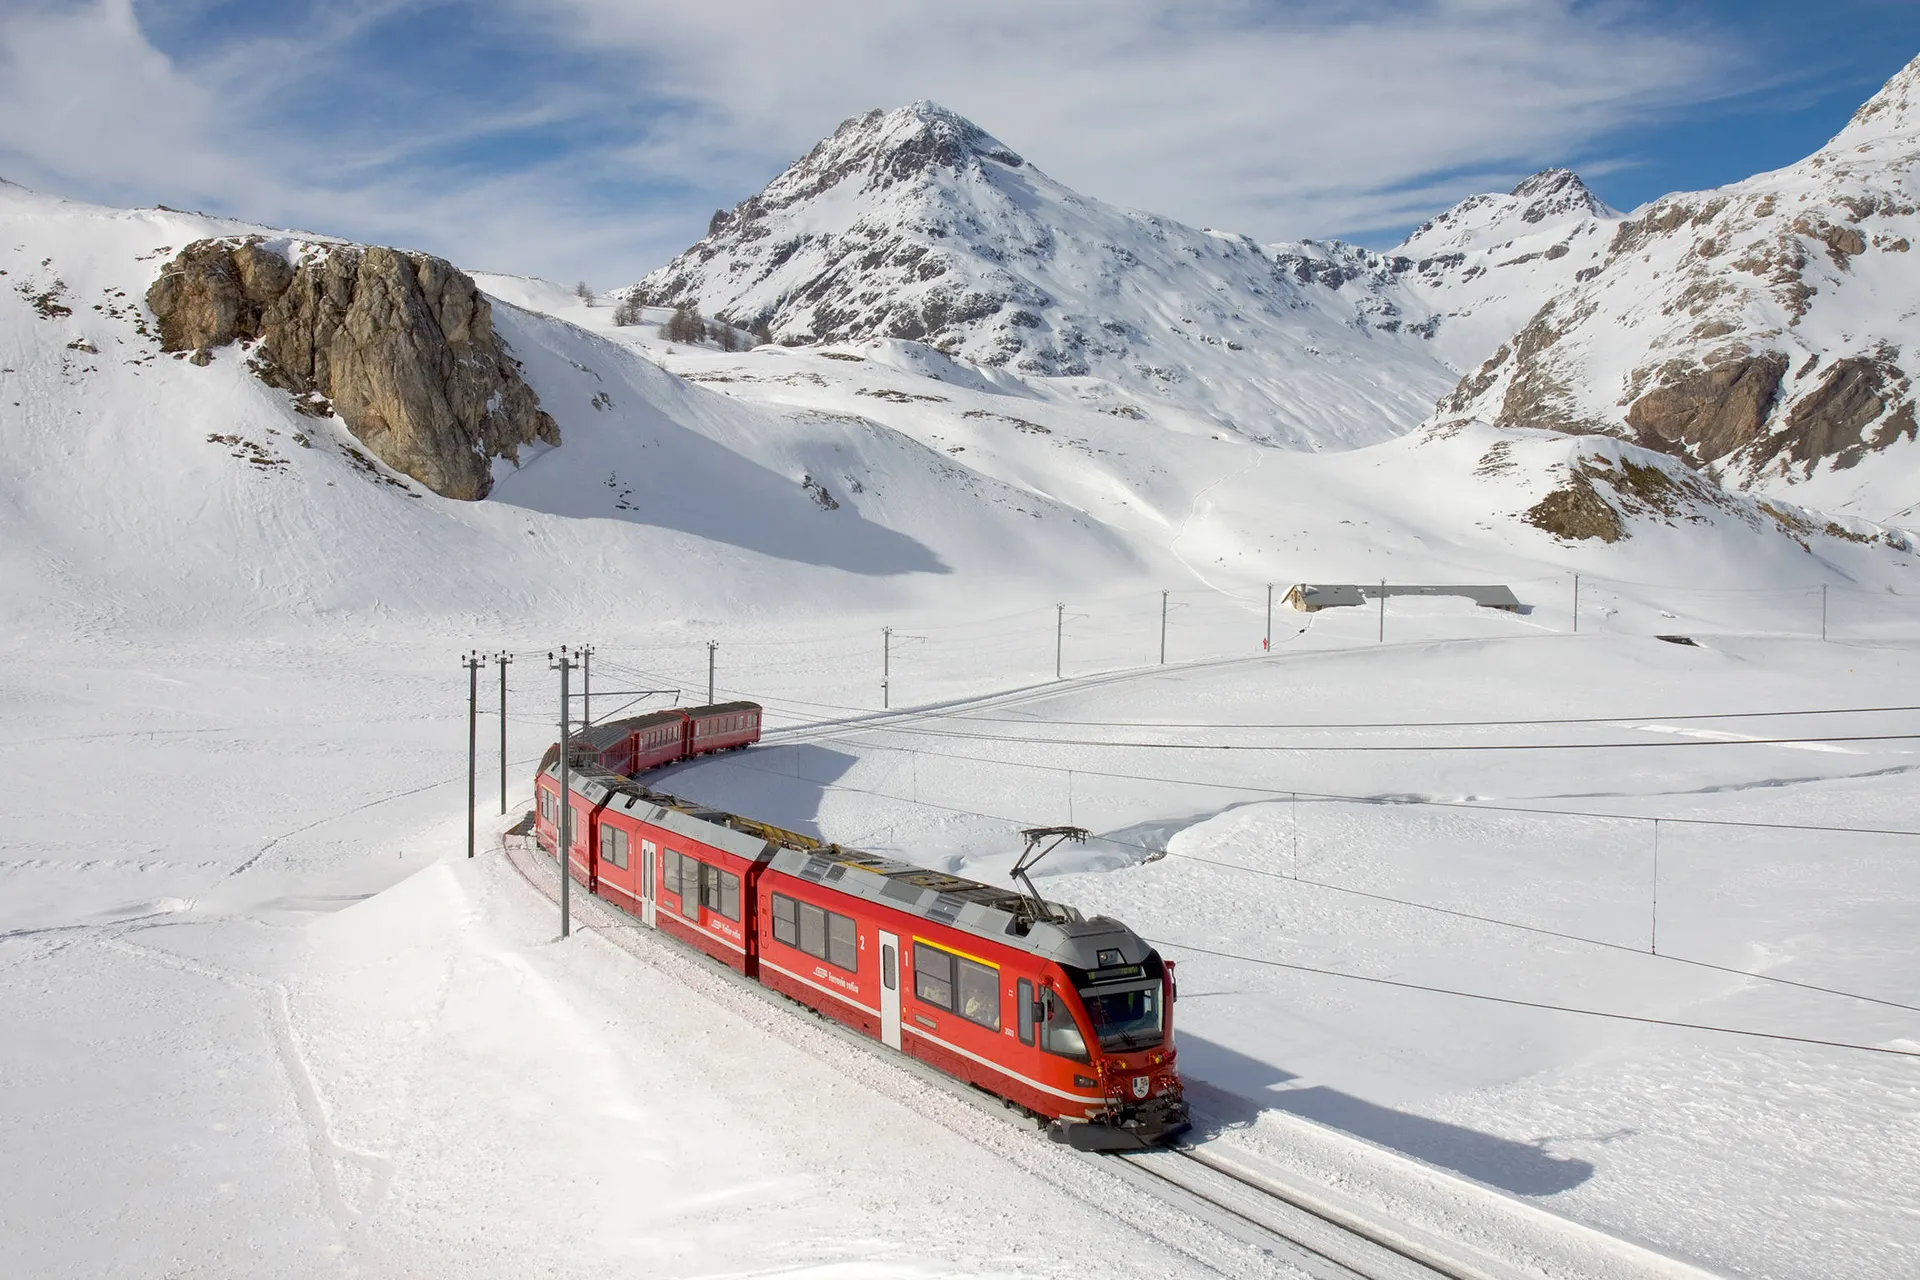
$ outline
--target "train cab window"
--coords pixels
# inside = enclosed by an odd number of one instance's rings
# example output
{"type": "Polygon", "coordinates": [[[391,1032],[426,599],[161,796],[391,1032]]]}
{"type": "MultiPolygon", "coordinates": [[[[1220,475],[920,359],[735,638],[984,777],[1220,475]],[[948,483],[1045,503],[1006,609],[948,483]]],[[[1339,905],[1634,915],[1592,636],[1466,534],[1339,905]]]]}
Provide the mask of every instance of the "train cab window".
{"type": "Polygon", "coordinates": [[[1031,1046],[1035,1044],[1037,1026],[1035,993],[1032,982],[1022,978],[1017,984],[1016,995],[1017,1029],[1020,1043],[1031,1046]]]}
{"type": "Polygon", "coordinates": [[[775,893],[771,897],[772,919],[772,934],[776,941],[794,947],[798,947],[798,905],[795,899],[775,893]]]}
{"type": "Polygon", "coordinates": [[[955,957],[948,953],[916,941],[914,945],[914,994],[920,1001],[950,1011],[954,1006],[953,966],[955,957]]]}
{"type": "Polygon", "coordinates": [[[1069,1009],[1049,990],[1042,999],[1042,1047],[1049,1052],[1082,1062],[1090,1060],[1085,1039],[1075,1022],[1069,1009]]]}
{"type": "Polygon", "coordinates": [[[1100,987],[1082,991],[1081,996],[1101,1046],[1109,1050],[1127,1050],[1151,1047],[1160,1043],[1163,1037],[1160,983],[1150,982],[1118,988],[1100,987]]]}
{"type": "Polygon", "coordinates": [[[828,912],[828,951],[827,958],[831,964],[851,972],[858,971],[856,922],[850,917],[828,912]]]}

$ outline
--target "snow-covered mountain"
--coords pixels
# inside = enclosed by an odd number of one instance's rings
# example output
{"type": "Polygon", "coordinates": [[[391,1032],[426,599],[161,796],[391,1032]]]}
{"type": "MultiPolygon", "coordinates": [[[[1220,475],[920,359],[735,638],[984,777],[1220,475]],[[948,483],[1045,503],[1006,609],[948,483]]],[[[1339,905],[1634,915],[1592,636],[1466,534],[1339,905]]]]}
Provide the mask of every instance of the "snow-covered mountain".
{"type": "Polygon", "coordinates": [[[1197,420],[1258,441],[1296,448],[1343,448],[1376,442],[1408,431],[1461,372],[1473,368],[1552,296],[1598,262],[1617,217],[1568,170],[1545,170],[1507,194],[1474,196],[1435,218],[1386,254],[1331,240],[1271,244],[1117,208],[1067,189],[972,123],[933,103],[921,102],[848,120],[758,194],[713,217],[706,237],[629,292],[654,305],[688,305],[791,344],[891,339],[924,342],[957,359],[1015,374],[1048,391],[1122,415],[1197,420]]]}
{"type": "Polygon", "coordinates": [[[1527,178],[1509,193],[1473,195],[1418,227],[1387,256],[1433,311],[1432,333],[1437,351],[1457,367],[1472,369],[1522,326],[1544,302],[1596,273],[1622,215],[1604,204],[1572,171],[1555,167],[1527,178]]]}
{"type": "Polygon", "coordinates": [[[1920,270],[1913,248],[1920,235],[1920,100],[1920,59],[1915,59],[1866,104],[1833,140],[1802,162],[1722,188],[1665,196],[1619,224],[1600,256],[1439,405],[1437,421],[1479,418],[1502,425],[1617,434],[1724,472],[1732,483],[1796,493],[1804,500],[1884,517],[1911,509],[1920,472],[1911,377],[1920,270]]]}
{"type": "Polygon", "coordinates": [[[974,124],[930,102],[848,120],[759,194],[714,217],[706,237],[636,286],[649,304],[695,306],[749,329],[765,326],[782,342],[823,343],[889,338],[923,342],[956,359],[1042,381],[1058,394],[1122,416],[1196,417],[1208,427],[1297,448],[1352,447],[1391,438],[1417,422],[1457,375],[1431,341],[1434,313],[1388,256],[1337,243],[1274,246],[1111,206],[1068,190],[974,124]]]}

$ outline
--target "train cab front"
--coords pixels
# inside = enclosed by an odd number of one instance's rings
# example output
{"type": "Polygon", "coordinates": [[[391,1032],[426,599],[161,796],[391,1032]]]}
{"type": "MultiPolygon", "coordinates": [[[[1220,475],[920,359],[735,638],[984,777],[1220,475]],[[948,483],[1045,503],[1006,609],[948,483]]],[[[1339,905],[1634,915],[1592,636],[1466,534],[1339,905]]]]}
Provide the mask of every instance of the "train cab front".
{"type": "Polygon", "coordinates": [[[1088,1059],[1105,1097],[1105,1105],[1087,1116],[1058,1118],[1049,1125],[1050,1137],[1084,1151],[1138,1150],[1172,1142],[1192,1127],[1177,1067],[1172,1018],[1175,990],[1173,967],[1123,924],[1100,918],[1061,926],[1070,944],[1054,953],[1067,982],[1050,997],[1060,1004],[1072,1006],[1075,1020],[1088,1031],[1088,1059]]]}

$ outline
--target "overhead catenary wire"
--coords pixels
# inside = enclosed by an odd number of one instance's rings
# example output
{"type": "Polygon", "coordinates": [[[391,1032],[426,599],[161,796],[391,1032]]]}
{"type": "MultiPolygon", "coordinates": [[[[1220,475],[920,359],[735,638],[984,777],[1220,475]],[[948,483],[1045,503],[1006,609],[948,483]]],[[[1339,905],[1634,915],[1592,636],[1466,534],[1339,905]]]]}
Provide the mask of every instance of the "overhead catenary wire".
{"type": "Polygon", "coordinates": [[[1920,1050],[1853,1042],[1606,1011],[1461,990],[1377,976],[1359,974],[1265,957],[1248,956],[1171,940],[1146,939],[1154,945],[1234,961],[1359,982],[1518,1007],[1634,1023],[1909,1058],[1920,1058],[1920,1050]]]}
{"type": "MultiPolygon", "coordinates": [[[[1920,1051],[1830,1039],[1607,1011],[1456,989],[1269,958],[1249,956],[1167,939],[1149,938],[1154,945],[1239,962],[1364,983],[1558,1013],[1710,1033],[1909,1058],[1920,1058],[1920,1051]]],[[[1002,821],[1018,822],[1022,820],[920,801],[922,807],[1002,821]]],[[[827,789],[864,793],[897,800],[904,798],[837,783],[815,783],[827,789]]],[[[734,767],[784,776],[733,761],[724,761],[734,767]]],[[[1744,974],[1749,977],[1764,979],[1767,975],[1744,974]]],[[[1854,993],[1834,992],[1851,998],[1854,993]]],[[[1665,956],[1649,958],[1673,960],[1665,956]]]]}
{"type": "MultiPolygon", "coordinates": [[[[1416,797],[1342,794],[1294,787],[1275,787],[1253,783],[1181,778],[1090,768],[1081,764],[1069,766],[1020,761],[880,743],[862,743],[866,748],[900,752],[917,750],[923,755],[965,762],[1146,783],[1241,792],[1276,797],[1296,796],[1305,800],[1391,807],[1426,807],[1555,818],[1577,818],[1635,822],[1661,821],[1675,824],[1742,829],[1775,830],[1920,838],[1920,830],[1685,817],[1596,811],[1538,808],[1471,801],[1449,801],[1416,797]]],[[[890,731],[883,728],[863,732],[890,731]]]]}
{"type": "Polygon", "coordinates": [[[1920,712],[1920,705],[1880,706],[1775,710],[1611,715],[1464,720],[1406,721],[1268,722],[1088,720],[979,715],[960,710],[902,714],[974,722],[1099,728],[1250,730],[1318,730],[1513,727],[1622,723],[1636,721],[1675,721],[1732,720],[1920,712]]]}
{"type": "MultiPolygon", "coordinates": [[[[1288,881],[1339,894],[1348,895],[1418,910],[1604,948],[1661,961],[1716,971],[1772,985],[1780,985],[1888,1007],[1920,1012],[1920,1007],[1882,998],[1669,954],[1656,954],[1623,944],[1371,892],[1325,882],[1167,850],[1141,842],[1096,835],[1089,838],[1096,843],[1134,849],[1176,861],[1184,861],[1288,881]]],[[[1019,827],[1034,825],[1037,819],[988,812],[939,803],[845,783],[805,779],[821,789],[888,800],[950,814],[1012,824],[1019,827]]],[[[785,779],[798,776],[755,766],[734,758],[711,763],[785,779]]],[[[884,824],[860,838],[865,839],[893,824],[884,824]]]]}
{"type": "Polygon", "coordinates": [[[852,726],[832,731],[822,736],[840,736],[846,733],[883,731],[914,736],[1008,743],[1023,746],[1060,746],[1150,750],[1329,753],[1542,751],[1803,745],[1920,740],[1920,733],[1810,735],[1794,737],[1690,739],[1622,742],[1474,743],[1267,743],[1173,742],[1119,739],[1048,737],[985,733],[890,724],[881,726],[852,726]]]}

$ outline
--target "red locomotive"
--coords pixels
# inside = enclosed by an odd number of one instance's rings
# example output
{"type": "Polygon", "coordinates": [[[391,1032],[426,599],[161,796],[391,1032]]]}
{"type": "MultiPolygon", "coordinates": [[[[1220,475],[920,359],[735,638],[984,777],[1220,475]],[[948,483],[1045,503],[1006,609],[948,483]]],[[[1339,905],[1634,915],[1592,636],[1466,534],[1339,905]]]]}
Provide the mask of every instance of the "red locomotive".
{"type": "MultiPolygon", "coordinates": [[[[760,708],[748,702],[651,714],[596,727],[573,741],[570,865],[577,880],[638,919],[806,1006],[1049,1121],[1051,1135],[1082,1149],[1130,1149],[1168,1140],[1189,1128],[1172,1036],[1173,966],[1123,924],[1024,894],[834,845],[652,791],[630,775],[709,751],[741,747],[759,738],[760,708]]],[[[550,854],[555,849],[561,800],[557,744],[537,775],[537,839],[550,854]]]]}

